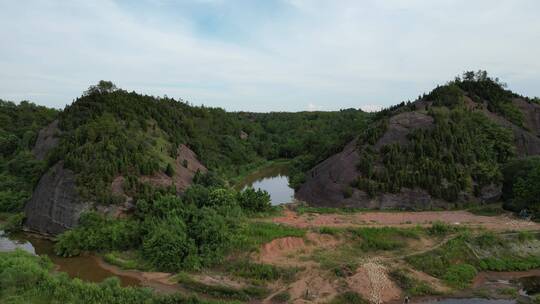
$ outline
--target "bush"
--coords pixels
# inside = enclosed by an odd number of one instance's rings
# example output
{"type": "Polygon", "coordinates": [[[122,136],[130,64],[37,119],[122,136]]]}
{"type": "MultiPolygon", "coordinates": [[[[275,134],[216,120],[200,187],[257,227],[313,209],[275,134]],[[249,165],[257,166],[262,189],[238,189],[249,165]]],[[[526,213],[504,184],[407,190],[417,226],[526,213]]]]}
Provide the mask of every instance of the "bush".
{"type": "Polygon", "coordinates": [[[471,283],[477,273],[475,267],[469,264],[458,264],[450,266],[444,275],[443,278],[448,284],[454,287],[461,289],[468,287],[471,283]]]}
{"type": "Polygon", "coordinates": [[[438,294],[431,286],[424,282],[418,280],[410,276],[406,270],[402,269],[396,269],[388,273],[394,282],[409,295],[414,296],[418,296],[431,295],[438,294]]]}
{"type": "Polygon", "coordinates": [[[198,251],[198,255],[202,264],[206,266],[220,262],[221,262],[226,253],[231,246],[232,242],[232,227],[228,225],[224,217],[219,214],[213,209],[206,207],[196,210],[192,216],[191,223],[188,228],[188,234],[193,239],[198,251]]]}
{"type": "Polygon", "coordinates": [[[18,214],[10,215],[6,223],[3,227],[0,227],[1,228],[7,232],[11,232],[9,233],[16,232],[22,230],[25,217],[25,213],[16,213],[18,214]]]}
{"type": "Polygon", "coordinates": [[[175,217],[170,217],[163,220],[157,220],[143,240],[142,249],[143,257],[146,259],[159,270],[166,271],[177,271],[184,268],[195,269],[200,266],[200,261],[197,255],[197,247],[193,240],[188,237],[186,226],[182,219],[175,217]]]}
{"type": "Polygon", "coordinates": [[[270,195],[265,191],[260,189],[254,190],[251,186],[242,191],[238,193],[238,200],[240,205],[244,210],[254,212],[264,212],[270,210],[271,206],[270,195]]]}
{"type": "Polygon", "coordinates": [[[135,247],[139,244],[141,235],[140,226],[136,221],[129,219],[114,219],[106,218],[94,212],[89,212],[81,215],[79,227],[67,231],[57,237],[57,242],[55,245],[55,250],[56,254],[66,257],[79,255],[83,251],[123,250],[135,247]]]}

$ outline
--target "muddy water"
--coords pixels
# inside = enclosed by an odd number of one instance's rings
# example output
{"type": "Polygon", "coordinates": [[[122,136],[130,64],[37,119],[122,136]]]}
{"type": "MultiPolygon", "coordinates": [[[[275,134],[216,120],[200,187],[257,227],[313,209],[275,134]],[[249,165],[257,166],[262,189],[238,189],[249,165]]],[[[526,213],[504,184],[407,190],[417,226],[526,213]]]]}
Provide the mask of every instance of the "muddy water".
{"type": "Polygon", "coordinates": [[[270,194],[272,206],[291,202],[294,196],[294,189],[290,188],[288,183],[287,166],[283,165],[277,165],[262,169],[252,174],[247,176],[239,188],[243,188],[251,186],[255,189],[261,189],[266,191],[270,194]]]}
{"type": "Polygon", "coordinates": [[[47,255],[56,266],[57,271],[65,272],[71,277],[76,277],[89,282],[100,282],[109,277],[115,276],[119,278],[122,286],[140,286],[140,281],[135,278],[127,276],[117,275],[104,268],[100,265],[98,257],[90,255],[68,258],[57,257],[54,253],[54,245],[51,241],[28,234],[21,234],[6,236],[0,230],[0,251],[11,251],[19,248],[33,254],[42,255],[47,255]]]}

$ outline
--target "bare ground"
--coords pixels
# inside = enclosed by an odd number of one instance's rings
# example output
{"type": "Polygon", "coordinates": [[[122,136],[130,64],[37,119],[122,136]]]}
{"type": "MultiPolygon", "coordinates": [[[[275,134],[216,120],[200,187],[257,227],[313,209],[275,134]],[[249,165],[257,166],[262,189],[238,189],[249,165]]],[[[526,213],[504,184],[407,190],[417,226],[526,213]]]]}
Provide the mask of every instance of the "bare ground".
{"type": "Polygon", "coordinates": [[[428,226],[438,221],[450,224],[472,227],[479,227],[497,231],[516,230],[540,230],[540,223],[537,223],[517,218],[510,215],[492,216],[484,216],[476,215],[466,211],[433,211],[411,212],[361,212],[350,214],[321,214],[315,213],[299,214],[291,210],[285,210],[283,216],[272,219],[272,222],[284,224],[301,228],[325,227],[347,227],[370,226],[374,227],[381,226],[413,227],[419,225],[424,226],[428,226]]]}

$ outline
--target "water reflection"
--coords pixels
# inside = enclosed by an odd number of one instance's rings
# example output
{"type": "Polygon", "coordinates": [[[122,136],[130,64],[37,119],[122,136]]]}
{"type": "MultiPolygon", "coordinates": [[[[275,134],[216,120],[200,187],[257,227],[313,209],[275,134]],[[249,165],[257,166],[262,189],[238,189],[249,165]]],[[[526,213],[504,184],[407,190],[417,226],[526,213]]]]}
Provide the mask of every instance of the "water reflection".
{"type": "Polygon", "coordinates": [[[287,165],[277,165],[262,169],[246,177],[240,188],[243,188],[251,186],[255,189],[261,189],[266,191],[270,194],[272,206],[291,202],[294,196],[294,190],[289,185],[287,165]]]}

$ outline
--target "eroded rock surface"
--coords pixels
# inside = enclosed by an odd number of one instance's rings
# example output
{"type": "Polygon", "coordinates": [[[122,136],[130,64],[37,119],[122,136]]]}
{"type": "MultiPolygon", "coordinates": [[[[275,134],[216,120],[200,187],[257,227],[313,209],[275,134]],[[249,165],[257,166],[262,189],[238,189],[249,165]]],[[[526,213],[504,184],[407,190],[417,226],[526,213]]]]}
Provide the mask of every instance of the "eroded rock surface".
{"type": "Polygon", "coordinates": [[[29,229],[33,231],[45,234],[55,235],[60,233],[77,225],[81,213],[89,207],[89,205],[81,202],[78,196],[75,185],[75,175],[70,169],[65,169],[61,161],[48,170],[41,178],[30,200],[25,207],[25,213],[26,217],[25,226],[29,229]]]}
{"type": "Polygon", "coordinates": [[[32,154],[39,160],[44,160],[49,152],[53,149],[58,145],[59,139],[57,136],[60,131],[58,124],[58,120],[55,120],[46,127],[39,131],[34,148],[32,150],[32,154]]]}

